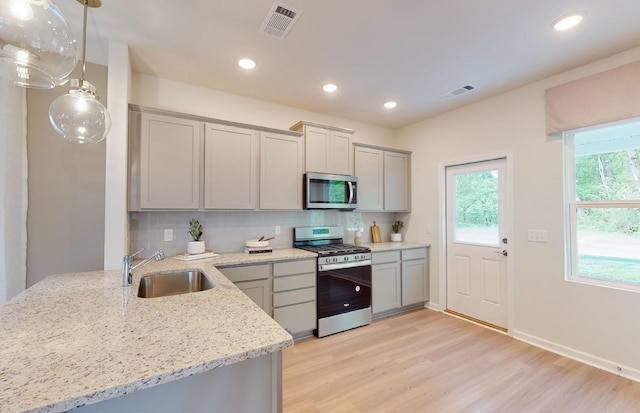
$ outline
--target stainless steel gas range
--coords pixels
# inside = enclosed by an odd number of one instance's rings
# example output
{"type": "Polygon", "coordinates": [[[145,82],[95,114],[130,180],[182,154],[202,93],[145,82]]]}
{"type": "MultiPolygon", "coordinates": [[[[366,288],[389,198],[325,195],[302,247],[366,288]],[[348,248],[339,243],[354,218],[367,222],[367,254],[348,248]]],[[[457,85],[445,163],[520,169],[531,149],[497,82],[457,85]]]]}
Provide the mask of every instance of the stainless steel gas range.
{"type": "Polygon", "coordinates": [[[342,243],[344,230],[341,226],[327,226],[325,227],[304,227],[294,228],[294,246],[303,249],[317,253],[317,327],[314,333],[317,337],[322,337],[371,323],[371,252],[369,248],[342,243]]]}

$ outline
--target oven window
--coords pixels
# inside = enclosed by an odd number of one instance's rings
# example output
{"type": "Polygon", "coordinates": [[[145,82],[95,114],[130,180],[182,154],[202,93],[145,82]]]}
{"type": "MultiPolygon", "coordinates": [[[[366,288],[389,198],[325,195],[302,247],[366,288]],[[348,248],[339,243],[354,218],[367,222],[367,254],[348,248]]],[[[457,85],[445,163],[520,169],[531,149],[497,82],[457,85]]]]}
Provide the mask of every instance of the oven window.
{"type": "Polygon", "coordinates": [[[370,307],[371,303],[371,266],[365,266],[318,272],[318,317],[323,318],[365,308],[370,307]]]}

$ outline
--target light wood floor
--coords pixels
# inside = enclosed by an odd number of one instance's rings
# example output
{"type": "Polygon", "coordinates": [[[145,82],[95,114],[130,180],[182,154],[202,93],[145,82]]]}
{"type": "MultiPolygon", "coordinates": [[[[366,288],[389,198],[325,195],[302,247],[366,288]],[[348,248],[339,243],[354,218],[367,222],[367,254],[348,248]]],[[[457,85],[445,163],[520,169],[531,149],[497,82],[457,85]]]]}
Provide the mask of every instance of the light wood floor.
{"type": "Polygon", "coordinates": [[[371,325],[320,339],[312,338],[302,340],[284,352],[284,413],[309,412],[603,412],[609,413],[640,412],[640,384],[534,347],[488,329],[430,310],[423,309],[378,321],[371,325]]]}

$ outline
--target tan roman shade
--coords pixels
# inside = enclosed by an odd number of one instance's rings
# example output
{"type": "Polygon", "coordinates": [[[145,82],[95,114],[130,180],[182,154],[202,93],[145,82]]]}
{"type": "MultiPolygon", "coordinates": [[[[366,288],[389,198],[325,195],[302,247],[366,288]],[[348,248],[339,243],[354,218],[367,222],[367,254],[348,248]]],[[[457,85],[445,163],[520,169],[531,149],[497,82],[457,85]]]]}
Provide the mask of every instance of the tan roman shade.
{"type": "Polygon", "coordinates": [[[546,129],[548,135],[569,130],[640,116],[640,61],[547,89],[545,94],[546,106],[546,129]]]}

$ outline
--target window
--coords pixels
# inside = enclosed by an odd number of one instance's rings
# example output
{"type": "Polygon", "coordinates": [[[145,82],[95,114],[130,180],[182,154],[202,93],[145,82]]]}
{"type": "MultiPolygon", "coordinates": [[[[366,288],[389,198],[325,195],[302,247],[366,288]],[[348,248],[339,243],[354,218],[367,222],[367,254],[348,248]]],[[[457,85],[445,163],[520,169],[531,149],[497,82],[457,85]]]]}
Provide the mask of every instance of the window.
{"type": "Polygon", "coordinates": [[[478,244],[499,247],[499,225],[498,221],[499,197],[499,169],[456,174],[454,179],[455,191],[455,219],[454,238],[455,242],[478,244]]]}
{"type": "Polygon", "coordinates": [[[635,119],[565,132],[565,189],[567,220],[566,242],[567,254],[567,278],[571,280],[612,287],[640,291],[640,119],[635,119]]]}

